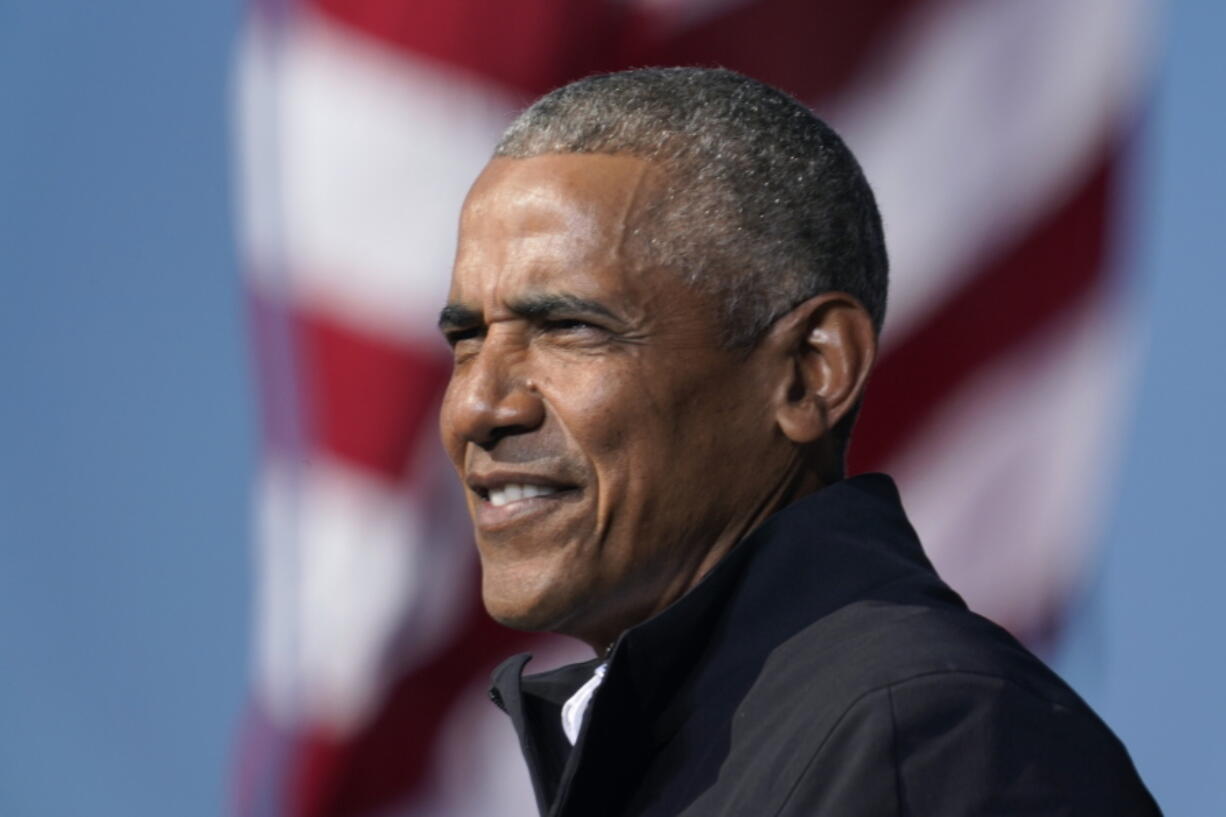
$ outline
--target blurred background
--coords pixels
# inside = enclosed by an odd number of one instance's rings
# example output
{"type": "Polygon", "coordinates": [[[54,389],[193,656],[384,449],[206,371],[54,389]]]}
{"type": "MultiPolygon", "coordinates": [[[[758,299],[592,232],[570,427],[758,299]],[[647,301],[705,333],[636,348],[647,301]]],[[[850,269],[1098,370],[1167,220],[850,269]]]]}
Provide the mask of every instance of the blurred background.
{"type": "Polygon", "coordinates": [[[200,3],[8,0],[0,13],[0,815],[318,815],[530,815],[530,798],[505,724],[483,697],[484,677],[502,657],[528,647],[550,662],[577,655],[574,647],[501,631],[480,615],[462,510],[433,439],[433,415],[448,361],[431,328],[445,291],[458,204],[509,117],[536,94],[589,72],[650,63],[727,64],[791,91],[835,124],[861,159],[883,207],[894,270],[884,358],[854,449],[856,468],[890,470],[943,574],[979,609],[1010,627],[1051,661],[1124,739],[1142,775],[1168,814],[1226,815],[1226,660],[1221,605],[1226,539],[1220,525],[1226,433],[1224,188],[1226,6],[1207,0],[1149,4],[1138,0],[876,0],[855,4],[758,0],[479,3],[336,0],[200,3]]]}

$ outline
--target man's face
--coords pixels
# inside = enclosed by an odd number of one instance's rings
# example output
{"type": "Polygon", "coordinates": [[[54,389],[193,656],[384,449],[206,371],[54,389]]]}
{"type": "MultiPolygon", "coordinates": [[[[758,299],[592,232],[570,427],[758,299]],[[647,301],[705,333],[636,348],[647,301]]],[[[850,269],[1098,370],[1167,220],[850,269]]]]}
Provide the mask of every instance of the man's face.
{"type": "Polygon", "coordinates": [[[631,251],[633,231],[662,177],[650,162],[626,156],[553,154],[527,159],[494,159],[477,180],[464,206],[452,286],[440,324],[454,349],[454,369],[441,411],[442,440],[465,486],[483,569],[483,597],[491,616],[513,627],[571,633],[598,648],[683,594],[758,518],[785,454],[768,408],[771,386],[755,365],[755,353],[721,349],[716,309],[710,299],[683,283],[676,271],[647,267],[631,251]]]}

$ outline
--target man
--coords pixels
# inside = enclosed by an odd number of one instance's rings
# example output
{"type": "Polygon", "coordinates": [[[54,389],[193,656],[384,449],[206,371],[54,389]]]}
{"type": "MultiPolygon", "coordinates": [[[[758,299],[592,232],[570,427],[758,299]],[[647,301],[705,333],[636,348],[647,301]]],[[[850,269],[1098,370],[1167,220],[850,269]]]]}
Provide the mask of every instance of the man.
{"type": "Polygon", "coordinates": [[[650,69],[587,79],[546,95],[513,122],[465,202],[450,296],[439,323],[454,351],[454,370],[441,413],[443,441],[466,489],[483,570],[483,599],[491,615],[508,626],[574,635],[596,651],[593,661],[521,679],[527,655],[500,666],[492,693],[519,733],[542,815],[766,815],[1157,814],[1120,743],[1073,692],[1003,631],[971,613],[935,575],[906,519],[891,481],[879,475],[843,479],[844,449],[875,355],[885,304],[886,258],[877,206],[855,160],[835,134],[786,94],[722,69],[650,69]]]}

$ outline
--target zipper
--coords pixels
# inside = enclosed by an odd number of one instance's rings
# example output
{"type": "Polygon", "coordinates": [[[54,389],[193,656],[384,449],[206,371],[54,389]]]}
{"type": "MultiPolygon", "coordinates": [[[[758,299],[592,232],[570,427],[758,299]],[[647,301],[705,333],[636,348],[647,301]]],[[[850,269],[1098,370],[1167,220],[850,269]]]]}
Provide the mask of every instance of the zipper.
{"type": "Polygon", "coordinates": [[[501,710],[505,713],[507,713],[507,709],[500,691],[495,687],[491,687],[488,692],[489,699],[501,710]]]}

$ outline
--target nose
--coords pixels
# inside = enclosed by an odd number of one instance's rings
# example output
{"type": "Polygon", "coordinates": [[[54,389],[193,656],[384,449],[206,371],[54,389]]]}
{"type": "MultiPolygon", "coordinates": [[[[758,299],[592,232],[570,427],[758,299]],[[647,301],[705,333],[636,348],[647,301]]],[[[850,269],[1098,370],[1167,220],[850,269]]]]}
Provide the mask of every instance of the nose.
{"type": "Polygon", "coordinates": [[[544,420],[545,411],[541,396],[526,373],[527,365],[524,351],[508,348],[491,334],[479,352],[454,370],[445,395],[441,415],[443,433],[447,442],[470,443],[489,449],[508,436],[530,432],[538,428],[544,420]]]}

